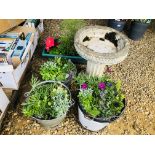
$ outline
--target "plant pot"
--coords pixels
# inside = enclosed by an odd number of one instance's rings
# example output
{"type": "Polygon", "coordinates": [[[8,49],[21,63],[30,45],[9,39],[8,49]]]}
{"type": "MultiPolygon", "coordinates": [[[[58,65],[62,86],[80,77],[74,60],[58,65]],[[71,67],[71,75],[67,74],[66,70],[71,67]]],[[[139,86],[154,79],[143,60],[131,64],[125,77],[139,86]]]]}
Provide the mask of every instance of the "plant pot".
{"type": "Polygon", "coordinates": [[[98,131],[102,129],[108,125],[110,123],[108,122],[99,122],[92,119],[86,116],[82,110],[81,110],[79,106],[78,107],[78,112],[79,120],[82,126],[87,129],[91,131],[98,131]]]}
{"type": "Polygon", "coordinates": [[[76,76],[77,72],[77,70],[75,64],[73,64],[72,60],[71,63],[75,66],[75,70],[70,71],[71,76],[68,78],[67,79],[67,80],[61,82],[63,83],[67,86],[68,86],[69,89],[71,87],[71,83],[75,76],[76,76]]]}
{"type": "MultiPolygon", "coordinates": [[[[49,120],[40,119],[35,117],[33,117],[31,118],[37,121],[37,122],[46,128],[54,128],[60,124],[66,116],[67,112],[65,114],[60,117],[49,120]]],[[[70,97],[70,108],[74,103],[73,99],[72,101],[71,93],[68,87],[62,83],[61,82],[49,80],[50,81],[45,81],[41,82],[34,87],[32,88],[30,92],[25,93],[25,97],[28,98],[31,93],[35,90],[35,88],[41,85],[43,85],[47,83],[56,83],[63,86],[68,92],[70,97]]],[[[69,111],[69,108],[68,109],[69,111]]]]}
{"type": "Polygon", "coordinates": [[[122,113],[118,116],[115,116],[108,119],[100,118],[94,118],[88,115],[81,105],[82,104],[78,104],[78,114],[79,120],[82,126],[87,129],[91,131],[98,131],[104,128],[110,124],[108,123],[110,123],[115,120],[119,118],[123,113],[126,105],[125,100],[124,101],[124,105],[125,105],[121,112],[122,113]]]}
{"type": "Polygon", "coordinates": [[[69,79],[65,81],[62,81],[62,83],[66,85],[70,90],[71,86],[71,83],[73,78],[71,79],[69,79]]]}
{"type": "Polygon", "coordinates": [[[45,48],[44,48],[42,52],[42,56],[45,57],[52,58],[59,57],[67,59],[71,59],[72,62],[78,64],[86,64],[86,60],[84,59],[80,56],[71,56],[61,55],[51,54],[46,51],[45,48]]]}
{"type": "Polygon", "coordinates": [[[133,21],[132,20],[130,27],[128,37],[133,40],[138,40],[143,37],[143,36],[149,25],[150,24],[145,23],[141,23],[133,21]]]}
{"type": "Polygon", "coordinates": [[[114,29],[116,29],[116,30],[121,32],[122,31],[123,31],[126,21],[118,21],[113,19],[109,19],[108,22],[108,26],[114,29]]]}
{"type": "Polygon", "coordinates": [[[66,115],[65,115],[61,116],[61,117],[50,120],[44,120],[33,117],[31,117],[44,127],[47,128],[55,128],[56,127],[65,119],[66,115]]]}

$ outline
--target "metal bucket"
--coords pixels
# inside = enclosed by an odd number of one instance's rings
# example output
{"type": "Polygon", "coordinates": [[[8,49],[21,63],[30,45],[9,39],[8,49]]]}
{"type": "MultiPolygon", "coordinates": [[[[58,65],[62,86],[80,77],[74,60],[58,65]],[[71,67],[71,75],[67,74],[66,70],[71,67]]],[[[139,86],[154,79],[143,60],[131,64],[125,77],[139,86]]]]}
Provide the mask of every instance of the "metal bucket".
{"type": "Polygon", "coordinates": [[[123,113],[125,109],[126,105],[125,99],[123,100],[124,104],[124,107],[121,112],[118,116],[114,116],[110,118],[106,119],[107,118],[94,118],[87,114],[86,112],[80,103],[78,105],[78,112],[79,120],[82,126],[87,129],[91,131],[98,131],[104,128],[110,124],[108,123],[112,123],[110,122],[114,121],[120,117],[123,113]]]}
{"type": "MultiPolygon", "coordinates": [[[[45,120],[34,117],[31,118],[34,120],[35,120],[44,127],[47,128],[54,128],[60,124],[64,119],[66,116],[66,114],[65,114],[60,117],[49,120],[45,120]]],[[[74,103],[73,99],[72,101],[71,93],[68,87],[62,83],[61,82],[49,80],[50,81],[45,81],[41,82],[34,87],[32,88],[30,92],[25,93],[25,97],[26,97],[28,98],[32,91],[34,91],[36,87],[37,87],[43,84],[50,83],[56,83],[61,85],[67,89],[70,97],[70,108],[74,103]]]]}
{"type": "Polygon", "coordinates": [[[102,129],[108,125],[110,123],[108,122],[98,122],[94,120],[89,118],[90,117],[85,116],[85,115],[79,107],[78,106],[78,110],[79,120],[82,126],[87,129],[91,131],[98,131],[102,129]]]}
{"type": "Polygon", "coordinates": [[[56,127],[65,119],[66,115],[65,115],[61,116],[61,117],[50,120],[44,120],[38,119],[34,117],[31,118],[34,120],[35,120],[44,127],[47,128],[55,128],[56,127]]]}

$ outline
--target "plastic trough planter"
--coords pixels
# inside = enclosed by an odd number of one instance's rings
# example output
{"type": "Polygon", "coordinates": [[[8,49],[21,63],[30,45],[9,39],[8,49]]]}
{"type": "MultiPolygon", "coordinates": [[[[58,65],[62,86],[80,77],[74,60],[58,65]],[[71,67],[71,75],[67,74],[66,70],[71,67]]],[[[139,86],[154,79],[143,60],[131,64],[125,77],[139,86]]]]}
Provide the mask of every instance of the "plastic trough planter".
{"type": "Polygon", "coordinates": [[[91,131],[98,131],[104,128],[110,124],[108,123],[112,123],[110,122],[114,121],[120,117],[123,113],[126,106],[126,103],[124,99],[124,105],[125,105],[120,114],[120,115],[109,118],[111,119],[98,118],[94,118],[88,115],[81,105],[82,104],[78,104],[78,112],[79,120],[82,126],[87,129],[91,131]]]}
{"type": "Polygon", "coordinates": [[[116,30],[121,32],[121,30],[122,32],[126,23],[126,21],[120,20],[122,21],[118,21],[114,19],[109,19],[108,22],[108,26],[116,30]]]}
{"type": "Polygon", "coordinates": [[[71,56],[61,55],[51,54],[46,51],[45,48],[44,48],[42,52],[42,56],[45,57],[52,58],[59,57],[67,59],[71,59],[72,62],[78,64],[86,64],[86,60],[84,59],[80,56],[71,56]]]}
{"type": "Polygon", "coordinates": [[[141,39],[143,36],[145,32],[150,24],[146,23],[142,23],[134,21],[132,21],[131,24],[128,36],[129,38],[136,41],[137,40],[141,39]]]}
{"type": "MultiPolygon", "coordinates": [[[[66,113],[66,114],[65,114],[60,117],[49,120],[45,120],[34,117],[31,117],[32,119],[36,121],[44,127],[47,128],[53,128],[53,129],[57,128],[58,125],[64,120],[66,116],[67,112],[66,113]]],[[[60,82],[54,81],[48,80],[50,81],[45,81],[41,82],[37,85],[34,87],[36,87],[43,84],[50,83],[54,83],[54,82],[59,84],[63,86],[65,88],[66,88],[70,95],[70,101],[71,103],[70,108],[74,103],[74,102],[71,97],[71,93],[67,86],[60,82]]],[[[25,93],[25,97],[28,97],[30,94],[32,90],[28,93],[25,93]]]]}

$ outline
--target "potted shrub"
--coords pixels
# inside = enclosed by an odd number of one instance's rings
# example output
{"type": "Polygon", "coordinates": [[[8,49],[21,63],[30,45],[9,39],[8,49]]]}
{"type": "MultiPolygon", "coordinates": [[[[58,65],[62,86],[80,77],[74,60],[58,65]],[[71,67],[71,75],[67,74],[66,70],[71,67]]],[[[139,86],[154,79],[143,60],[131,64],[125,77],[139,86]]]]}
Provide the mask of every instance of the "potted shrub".
{"type": "Polygon", "coordinates": [[[131,23],[129,31],[128,37],[133,40],[138,40],[143,37],[144,34],[151,22],[151,19],[135,19],[131,21],[131,23]]]}
{"type": "Polygon", "coordinates": [[[80,88],[78,95],[78,110],[79,120],[83,127],[87,129],[92,131],[96,131],[100,130],[108,125],[110,122],[115,120],[120,117],[125,107],[125,97],[121,90],[121,82],[119,81],[116,82],[112,80],[107,76],[105,75],[101,77],[93,77],[86,74],[80,73],[76,79],[76,81],[78,84],[80,88]]]}
{"type": "Polygon", "coordinates": [[[51,128],[55,127],[61,122],[62,122],[66,115],[72,103],[71,99],[71,95],[69,89],[63,84],[59,82],[53,81],[48,81],[38,82],[36,78],[33,77],[31,81],[32,88],[30,92],[26,94],[27,98],[25,102],[21,105],[23,105],[23,113],[25,116],[33,118],[35,120],[43,126],[48,128],[50,127],[51,128]]]}
{"type": "Polygon", "coordinates": [[[108,22],[108,26],[121,32],[122,31],[123,31],[125,25],[127,20],[123,19],[109,19],[108,22]]]}
{"type": "Polygon", "coordinates": [[[49,38],[49,37],[47,38],[49,41],[46,41],[46,44],[47,48],[44,48],[43,53],[42,51],[42,56],[49,57],[55,57],[57,56],[65,58],[70,59],[74,62],[77,63],[83,63],[86,61],[80,56],[79,56],[75,49],[74,44],[74,38],[75,34],[78,30],[86,25],[85,21],[81,19],[65,19],[60,23],[60,27],[61,33],[60,37],[58,37],[55,35],[56,37],[50,37],[50,41],[49,38]],[[51,48],[49,50],[49,44],[51,48]],[[53,41],[54,39],[54,44],[51,43],[53,43],[52,39],[53,41]]]}
{"type": "Polygon", "coordinates": [[[77,71],[76,68],[76,66],[72,63],[70,59],[66,60],[68,59],[63,59],[60,57],[56,57],[52,60],[48,61],[41,65],[40,70],[40,72],[39,72],[43,80],[47,81],[48,80],[58,81],[62,82],[67,85],[71,85],[70,84],[72,80],[75,76],[77,71]]]}

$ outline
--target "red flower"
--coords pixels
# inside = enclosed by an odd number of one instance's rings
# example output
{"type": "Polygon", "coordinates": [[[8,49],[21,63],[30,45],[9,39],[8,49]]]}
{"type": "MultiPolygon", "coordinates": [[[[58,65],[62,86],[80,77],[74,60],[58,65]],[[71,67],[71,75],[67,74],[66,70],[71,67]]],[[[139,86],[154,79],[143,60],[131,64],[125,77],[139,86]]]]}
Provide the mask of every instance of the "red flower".
{"type": "Polygon", "coordinates": [[[46,44],[45,50],[46,49],[48,52],[50,48],[54,46],[54,38],[50,37],[49,36],[46,40],[45,44],[46,44]]]}

